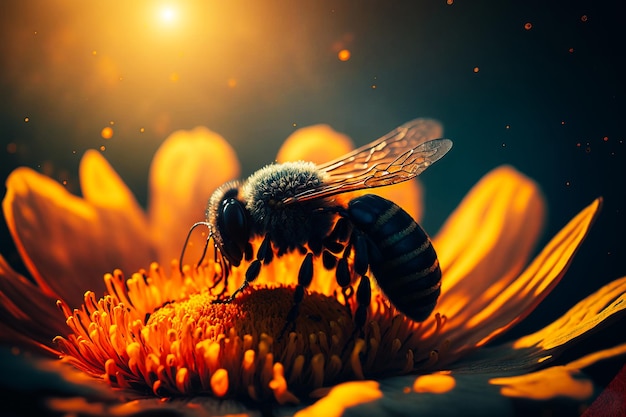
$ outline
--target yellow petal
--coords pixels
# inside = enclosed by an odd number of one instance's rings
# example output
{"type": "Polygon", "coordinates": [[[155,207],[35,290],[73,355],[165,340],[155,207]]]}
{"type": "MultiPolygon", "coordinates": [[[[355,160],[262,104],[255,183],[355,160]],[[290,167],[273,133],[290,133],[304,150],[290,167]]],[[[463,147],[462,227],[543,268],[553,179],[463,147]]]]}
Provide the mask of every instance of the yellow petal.
{"type": "Polygon", "coordinates": [[[81,180],[85,183],[83,188],[90,201],[72,195],[58,183],[28,168],[19,168],[12,172],[7,180],[7,192],[2,204],[8,226],[21,256],[30,273],[44,290],[66,300],[71,305],[80,305],[86,287],[100,293],[104,290],[102,275],[117,267],[127,270],[146,268],[154,255],[149,244],[147,223],[134,200],[112,169],[98,153],[88,152],[81,163],[81,180]],[[96,196],[98,186],[103,186],[103,196],[96,196]]]}
{"type": "Polygon", "coordinates": [[[501,386],[500,392],[502,396],[521,398],[528,398],[536,400],[545,400],[558,397],[569,397],[578,400],[583,400],[589,398],[593,393],[593,385],[590,380],[583,378],[576,378],[578,372],[562,366],[555,366],[528,374],[513,377],[495,378],[489,381],[491,384],[501,386]]]}
{"type": "Polygon", "coordinates": [[[501,386],[501,394],[505,396],[543,400],[559,397],[568,397],[579,400],[588,399],[593,393],[593,384],[580,373],[581,369],[588,367],[601,360],[611,358],[626,353],[626,343],[614,347],[589,354],[579,359],[562,366],[554,366],[524,375],[490,379],[489,384],[501,386]]]}
{"type": "Polygon", "coordinates": [[[324,124],[319,124],[298,129],[291,134],[285,141],[281,147],[276,158],[278,163],[303,160],[321,164],[332,160],[350,152],[353,148],[352,140],[346,135],[338,132],[329,126],[324,124]]]}
{"type": "MultiPolygon", "coordinates": [[[[158,259],[162,265],[168,265],[173,259],[177,259],[183,246],[186,233],[194,222],[205,220],[205,209],[209,198],[214,190],[224,183],[239,176],[239,165],[234,151],[222,137],[204,127],[197,127],[192,130],[183,130],[175,132],[168,137],[154,156],[150,171],[150,190],[149,215],[152,238],[159,250],[158,259]]],[[[185,259],[199,259],[199,249],[190,248],[185,259]]]]}
{"type": "Polygon", "coordinates": [[[585,334],[609,318],[626,309],[626,276],[604,286],[594,293],[578,303],[559,319],[542,329],[532,334],[519,339],[512,345],[517,349],[536,347],[544,351],[561,347],[568,342],[585,334]]]}
{"type": "Polygon", "coordinates": [[[465,326],[465,322],[484,309],[487,304],[510,284],[525,265],[541,229],[545,213],[544,202],[537,184],[510,167],[503,166],[487,174],[468,194],[447,221],[433,241],[443,273],[441,297],[436,310],[447,316],[452,326],[465,326]]]}
{"type": "Polygon", "coordinates": [[[321,399],[311,406],[304,409],[296,413],[294,417],[322,416],[329,417],[338,417],[343,415],[348,408],[366,403],[371,402],[382,397],[382,393],[379,388],[379,384],[375,381],[359,381],[355,382],[349,382],[337,385],[331,389],[327,396],[321,399]]]}
{"type": "MultiPolygon", "coordinates": [[[[575,253],[587,234],[601,204],[601,199],[597,199],[582,211],[563,228],[547,245],[535,259],[516,280],[501,291],[477,312],[470,308],[471,313],[461,312],[450,322],[455,322],[456,326],[449,326],[455,329],[446,335],[460,346],[481,346],[518,322],[529,314],[557,284],[566,271],[575,253]]],[[[572,329],[566,329],[568,334],[572,329]]]]}

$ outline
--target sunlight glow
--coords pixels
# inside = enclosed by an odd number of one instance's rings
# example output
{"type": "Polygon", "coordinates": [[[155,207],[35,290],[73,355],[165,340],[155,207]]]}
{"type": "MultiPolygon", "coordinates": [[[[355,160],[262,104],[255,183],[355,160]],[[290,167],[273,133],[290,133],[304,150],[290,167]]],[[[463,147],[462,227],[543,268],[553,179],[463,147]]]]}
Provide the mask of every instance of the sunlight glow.
{"type": "Polygon", "coordinates": [[[165,24],[170,25],[174,23],[178,20],[178,10],[170,5],[165,5],[160,8],[158,12],[158,16],[160,21],[165,24]]]}

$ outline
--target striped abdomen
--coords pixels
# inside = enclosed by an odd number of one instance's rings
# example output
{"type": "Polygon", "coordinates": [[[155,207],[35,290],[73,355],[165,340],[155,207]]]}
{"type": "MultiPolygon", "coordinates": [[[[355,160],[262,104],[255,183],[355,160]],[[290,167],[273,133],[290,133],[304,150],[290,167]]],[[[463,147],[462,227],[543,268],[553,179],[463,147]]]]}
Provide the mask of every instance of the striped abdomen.
{"type": "Polygon", "coordinates": [[[349,203],[348,212],[351,222],[369,238],[369,266],[380,287],[393,305],[407,316],[416,321],[423,321],[428,317],[434,308],[440,293],[441,272],[435,251],[429,238],[423,229],[415,222],[411,216],[394,203],[379,196],[369,194],[354,199],[349,203]]]}

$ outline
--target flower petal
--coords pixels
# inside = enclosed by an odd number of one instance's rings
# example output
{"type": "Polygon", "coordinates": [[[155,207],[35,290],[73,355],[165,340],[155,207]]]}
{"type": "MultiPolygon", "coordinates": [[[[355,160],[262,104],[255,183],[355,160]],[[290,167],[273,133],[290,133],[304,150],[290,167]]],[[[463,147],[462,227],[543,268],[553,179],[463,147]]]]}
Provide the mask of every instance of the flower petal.
{"type": "Polygon", "coordinates": [[[311,406],[295,414],[296,417],[305,416],[385,416],[389,415],[398,416],[474,416],[495,415],[504,416],[512,414],[511,401],[499,395],[496,388],[486,383],[488,378],[483,374],[470,375],[447,376],[448,380],[454,379],[454,388],[438,393],[440,382],[439,378],[433,378],[434,385],[427,387],[430,376],[405,376],[389,378],[378,381],[364,381],[344,383],[333,387],[327,396],[311,406]],[[413,389],[417,386],[418,390],[413,389]]]}
{"type": "Polygon", "coordinates": [[[626,354],[626,344],[622,344],[615,347],[592,353],[565,365],[549,367],[538,371],[522,375],[511,376],[491,379],[488,383],[500,386],[502,395],[512,397],[520,397],[538,400],[542,400],[559,397],[567,397],[578,400],[585,400],[591,397],[594,391],[593,383],[582,375],[580,371],[604,359],[626,354]]]}
{"type": "MultiPolygon", "coordinates": [[[[329,126],[324,124],[319,124],[298,129],[287,138],[278,152],[277,159],[279,163],[302,160],[322,164],[341,157],[353,150],[353,143],[347,135],[337,132],[329,126]]],[[[422,186],[417,180],[411,180],[396,185],[365,190],[356,194],[373,193],[392,201],[399,205],[419,222],[422,216],[422,186]]],[[[433,131],[429,137],[440,137],[442,129],[440,124],[433,121],[433,131]]]]}
{"type": "Polygon", "coordinates": [[[560,318],[543,329],[532,334],[519,339],[513,344],[514,348],[523,348],[538,347],[545,351],[549,351],[560,348],[578,338],[585,335],[608,319],[614,320],[626,314],[626,276],[604,286],[596,292],[578,303],[560,318]]]}
{"type": "Polygon", "coordinates": [[[154,256],[149,245],[147,224],[135,201],[117,175],[100,154],[94,151],[88,151],[81,162],[80,172],[85,200],[72,195],[58,183],[28,168],[18,168],[10,174],[7,180],[7,192],[3,202],[3,208],[8,225],[19,252],[30,273],[46,293],[62,298],[72,305],[79,305],[86,287],[101,293],[104,289],[102,275],[116,267],[132,270],[147,267],[154,256]]]}
{"type": "Polygon", "coordinates": [[[537,185],[532,181],[511,167],[503,166],[490,172],[477,183],[449,218],[433,240],[444,275],[442,286],[442,296],[439,306],[442,313],[452,317],[460,310],[466,309],[469,302],[473,305],[480,303],[480,298],[490,298],[508,285],[525,265],[542,227],[545,211],[543,199],[537,185]]]}
{"type": "Polygon", "coordinates": [[[317,164],[321,164],[332,160],[350,152],[353,148],[353,144],[350,138],[346,135],[336,131],[328,125],[324,124],[319,124],[298,129],[291,134],[285,141],[279,150],[276,159],[278,163],[282,163],[292,161],[310,161],[317,164]]]}
{"type": "Polygon", "coordinates": [[[563,228],[547,245],[543,250],[518,278],[490,298],[486,304],[481,304],[481,310],[470,307],[466,308],[450,320],[450,325],[447,332],[443,332],[442,336],[450,339],[457,347],[455,353],[459,354],[462,350],[483,345],[527,316],[542,299],[554,288],[566,271],[575,253],[587,234],[601,204],[599,198],[582,211],[563,228]]]}
{"type": "MultiPolygon", "coordinates": [[[[205,220],[204,215],[208,199],[216,188],[239,175],[239,164],[235,153],[222,136],[204,127],[197,127],[191,130],[182,130],[172,133],[164,142],[155,155],[150,170],[150,184],[149,218],[152,238],[158,249],[158,261],[163,265],[169,265],[172,259],[177,259],[183,246],[186,233],[192,224],[198,221],[205,220]]],[[[201,248],[188,247],[188,259],[200,259],[201,248]]]]}
{"type": "Polygon", "coordinates": [[[50,345],[54,337],[67,331],[67,327],[62,316],[56,308],[55,304],[56,298],[43,293],[41,289],[13,270],[0,254],[0,341],[14,345],[21,345],[34,346],[47,352],[51,353],[50,345]]]}
{"type": "Polygon", "coordinates": [[[323,415],[327,417],[337,417],[345,415],[346,410],[354,406],[366,404],[379,399],[384,395],[379,389],[379,384],[375,381],[355,381],[353,382],[347,382],[336,386],[331,389],[327,396],[321,399],[311,406],[304,409],[296,413],[294,417],[314,417],[323,415]]]}
{"type": "MultiPolygon", "coordinates": [[[[608,324],[618,322],[626,315],[626,276],[606,285],[591,295],[579,302],[560,318],[543,329],[510,343],[493,347],[483,347],[469,356],[451,366],[454,371],[461,370],[465,371],[479,369],[485,372],[499,372],[504,375],[515,375],[535,370],[556,358],[559,353],[608,324]]],[[[623,354],[622,347],[618,347],[595,353],[571,364],[579,369],[586,367],[599,360],[623,354]]]]}

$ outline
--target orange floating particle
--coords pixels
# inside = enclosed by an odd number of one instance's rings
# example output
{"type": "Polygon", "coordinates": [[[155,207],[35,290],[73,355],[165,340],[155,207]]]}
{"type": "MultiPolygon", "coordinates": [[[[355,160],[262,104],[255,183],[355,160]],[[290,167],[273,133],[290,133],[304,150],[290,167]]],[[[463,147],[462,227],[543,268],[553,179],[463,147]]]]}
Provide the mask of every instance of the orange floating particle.
{"type": "Polygon", "coordinates": [[[454,1],[452,0],[448,0],[445,2],[449,5],[452,5],[454,1]]]}
{"type": "Polygon", "coordinates": [[[9,142],[11,143],[8,143],[6,149],[7,153],[11,154],[15,154],[17,151],[17,144],[13,142],[9,142]]]}
{"type": "Polygon", "coordinates": [[[571,47],[568,49],[569,53],[573,53],[574,52],[574,48],[571,47]]]}
{"type": "Polygon", "coordinates": [[[479,71],[479,67],[477,66],[473,68],[473,72],[476,73],[480,72],[479,71]]]}
{"type": "Polygon", "coordinates": [[[104,145],[101,145],[99,149],[103,152],[107,149],[106,148],[104,145]]]}
{"type": "Polygon", "coordinates": [[[349,60],[351,56],[351,52],[347,49],[343,49],[338,52],[338,57],[340,61],[344,61],[344,62],[349,60]]]}
{"type": "Polygon", "coordinates": [[[526,23],[525,23],[524,27],[526,30],[530,30],[532,27],[532,23],[528,22],[526,23]]]}
{"type": "Polygon", "coordinates": [[[145,128],[143,127],[142,126],[139,130],[140,133],[144,133],[145,132],[145,128]]]}
{"type": "Polygon", "coordinates": [[[111,139],[113,136],[114,132],[112,128],[107,126],[101,130],[101,137],[104,139],[111,139]]]}
{"type": "Polygon", "coordinates": [[[609,139],[608,136],[604,136],[603,139],[604,142],[608,142],[609,139]]]}
{"type": "Polygon", "coordinates": [[[588,20],[588,16],[586,15],[582,15],[581,17],[581,21],[583,22],[587,22],[588,20]]]}

